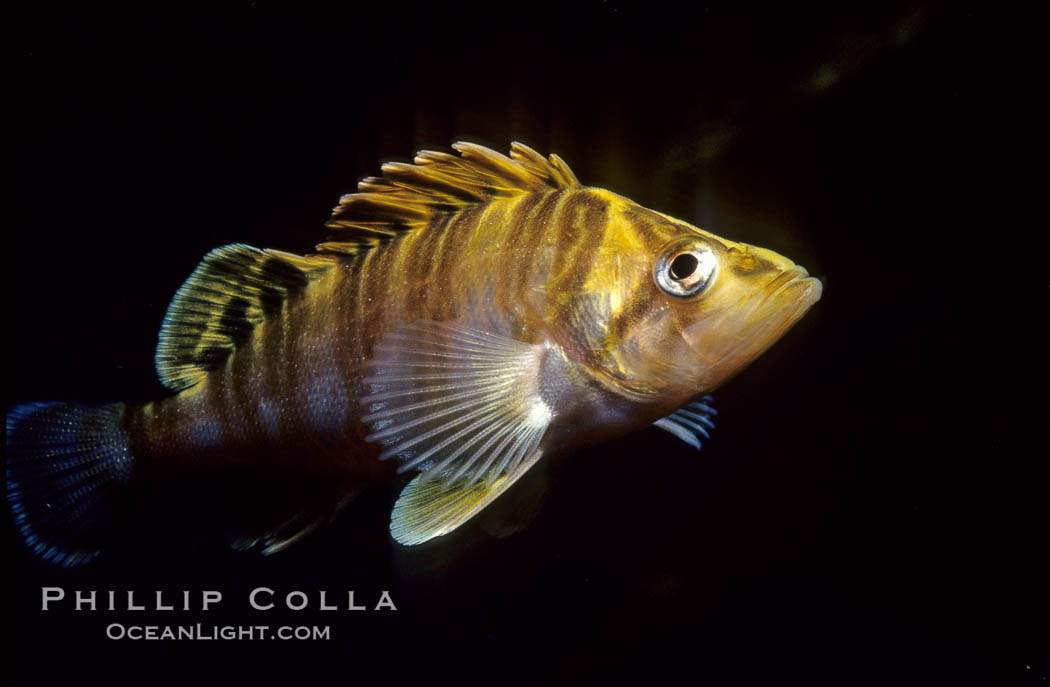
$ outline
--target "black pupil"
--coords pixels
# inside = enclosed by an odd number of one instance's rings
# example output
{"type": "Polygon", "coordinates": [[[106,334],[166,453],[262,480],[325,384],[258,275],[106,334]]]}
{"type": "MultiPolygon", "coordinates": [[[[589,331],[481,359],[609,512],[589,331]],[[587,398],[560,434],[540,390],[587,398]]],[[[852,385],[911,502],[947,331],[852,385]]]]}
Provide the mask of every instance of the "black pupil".
{"type": "Polygon", "coordinates": [[[698,261],[697,257],[690,253],[685,253],[679,255],[672,260],[670,267],[670,274],[676,280],[682,280],[692,275],[698,265],[698,261]]]}

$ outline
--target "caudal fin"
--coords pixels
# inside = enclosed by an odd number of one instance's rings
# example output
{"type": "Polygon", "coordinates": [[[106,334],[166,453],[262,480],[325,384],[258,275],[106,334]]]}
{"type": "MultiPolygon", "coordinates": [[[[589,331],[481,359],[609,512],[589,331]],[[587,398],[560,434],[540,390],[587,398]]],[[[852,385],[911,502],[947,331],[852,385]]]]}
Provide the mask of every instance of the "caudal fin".
{"type": "Polygon", "coordinates": [[[110,529],[121,490],[131,477],[132,461],[123,424],[124,403],[94,406],[55,402],[22,404],[9,409],[6,422],[6,472],[7,496],[16,526],[32,551],[43,559],[65,567],[81,565],[98,555],[105,535],[110,529]]]}

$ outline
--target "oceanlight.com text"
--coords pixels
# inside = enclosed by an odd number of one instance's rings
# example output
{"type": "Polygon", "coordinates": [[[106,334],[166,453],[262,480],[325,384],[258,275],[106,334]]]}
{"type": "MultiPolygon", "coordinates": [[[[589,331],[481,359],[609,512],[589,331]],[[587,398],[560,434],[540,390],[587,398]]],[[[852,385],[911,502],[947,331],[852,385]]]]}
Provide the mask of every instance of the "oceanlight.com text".
{"type": "Polygon", "coordinates": [[[106,627],[105,633],[107,638],[113,640],[153,641],[244,641],[265,640],[306,641],[329,640],[331,635],[329,626],[287,626],[251,625],[213,625],[200,623],[183,625],[127,625],[120,623],[112,623],[106,627]]]}

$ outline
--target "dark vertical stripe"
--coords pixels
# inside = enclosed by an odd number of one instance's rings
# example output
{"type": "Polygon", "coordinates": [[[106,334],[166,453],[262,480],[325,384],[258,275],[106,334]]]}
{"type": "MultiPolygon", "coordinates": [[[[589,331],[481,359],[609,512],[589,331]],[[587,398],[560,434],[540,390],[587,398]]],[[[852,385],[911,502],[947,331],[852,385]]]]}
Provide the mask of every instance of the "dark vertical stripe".
{"type": "Polygon", "coordinates": [[[518,271],[514,280],[507,280],[508,288],[513,292],[508,295],[513,298],[521,298],[530,286],[529,281],[535,277],[538,270],[545,269],[539,265],[540,260],[546,257],[539,247],[549,239],[559,211],[569,194],[563,190],[544,194],[538,201],[533,201],[531,209],[514,228],[518,241],[514,254],[521,262],[514,267],[518,271]]]}
{"type": "Polygon", "coordinates": [[[636,236],[640,237],[643,243],[648,244],[660,243],[671,238],[673,234],[679,233],[685,234],[690,232],[686,229],[676,229],[671,221],[653,212],[635,204],[631,203],[619,214],[627,220],[636,236]],[[666,236],[662,236],[659,228],[665,227],[666,236]]]}
{"type": "Polygon", "coordinates": [[[420,231],[418,240],[414,242],[410,249],[412,256],[411,262],[407,266],[407,272],[404,276],[412,287],[412,302],[424,300],[434,275],[441,265],[440,246],[452,220],[452,215],[442,215],[434,221],[433,225],[420,231]]]}
{"type": "Polygon", "coordinates": [[[584,189],[573,193],[564,208],[558,226],[558,230],[576,236],[577,240],[571,245],[566,247],[564,262],[564,269],[560,270],[555,286],[556,292],[575,294],[589,277],[596,261],[609,224],[608,201],[595,195],[592,191],[584,189]]]}
{"type": "Polygon", "coordinates": [[[365,331],[361,325],[365,320],[365,316],[367,304],[365,293],[365,279],[364,275],[366,266],[373,256],[373,250],[363,249],[361,254],[356,256],[344,279],[351,282],[349,291],[352,295],[353,300],[352,307],[352,314],[345,325],[346,331],[352,332],[355,343],[354,348],[358,356],[365,356],[365,331]]]}
{"type": "Polygon", "coordinates": [[[275,329],[280,332],[284,354],[281,360],[273,361],[274,366],[286,371],[288,396],[296,400],[282,414],[285,423],[282,427],[286,436],[299,436],[306,425],[306,419],[302,405],[298,400],[300,390],[309,382],[308,377],[311,372],[304,363],[303,355],[299,345],[300,338],[310,334],[305,326],[304,317],[306,309],[286,302],[281,318],[275,324],[275,329]]]}
{"type": "Polygon", "coordinates": [[[252,332],[251,339],[234,350],[224,371],[223,382],[227,407],[227,420],[237,425],[237,429],[250,429],[258,425],[257,399],[252,398],[253,391],[249,383],[253,368],[263,362],[258,359],[256,341],[265,340],[265,329],[269,323],[269,319],[256,326],[252,332]]]}
{"type": "Polygon", "coordinates": [[[203,409],[208,418],[217,422],[223,434],[223,441],[227,440],[229,436],[230,420],[228,410],[227,396],[228,376],[231,366],[231,362],[228,358],[226,363],[218,370],[212,373],[205,379],[198,383],[204,385],[203,409]]]}
{"type": "Polygon", "coordinates": [[[656,288],[651,279],[644,279],[633,285],[619,313],[614,313],[615,316],[610,319],[608,334],[611,346],[621,342],[626,332],[628,325],[640,320],[642,315],[653,306],[656,288]]]}
{"type": "Polygon", "coordinates": [[[440,263],[433,275],[433,285],[427,294],[427,299],[419,304],[421,316],[425,312],[435,319],[449,319],[457,316],[456,307],[462,306],[461,295],[465,285],[458,280],[458,272],[465,262],[471,264],[471,257],[466,252],[477,231],[482,212],[483,206],[471,206],[459,212],[448,226],[439,248],[438,257],[440,263]]]}
{"type": "MultiPolygon", "coordinates": [[[[268,401],[277,403],[288,389],[288,381],[285,377],[286,369],[280,362],[285,359],[284,327],[282,325],[285,318],[287,305],[285,305],[277,316],[260,325],[259,333],[261,337],[259,344],[253,351],[256,365],[261,368],[261,377],[254,386],[259,397],[253,400],[255,405],[268,401]]],[[[284,435],[288,422],[285,405],[279,404],[280,409],[275,428],[269,430],[284,435]]],[[[252,370],[244,370],[245,375],[252,374],[252,370]]]]}
{"type": "MultiPolygon", "coordinates": [[[[505,295],[505,284],[508,273],[513,272],[517,267],[512,247],[512,243],[516,233],[510,223],[509,217],[513,214],[512,209],[520,202],[529,198],[532,194],[516,198],[502,198],[487,204],[479,215],[472,239],[468,245],[472,246],[471,255],[458,257],[458,261],[466,260],[475,265],[477,269],[484,272],[486,279],[484,286],[493,302],[503,303],[505,295]]],[[[457,271],[462,272],[462,264],[457,266],[457,271]]]]}
{"type": "Polygon", "coordinates": [[[372,249],[371,254],[364,267],[361,275],[365,282],[364,298],[368,309],[371,313],[377,308],[385,309],[394,306],[389,296],[397,296],[396,292],[390,288],[392,267],[396,263],[397,254],[402,247],[402,241],[394,239],[372,249]]]}

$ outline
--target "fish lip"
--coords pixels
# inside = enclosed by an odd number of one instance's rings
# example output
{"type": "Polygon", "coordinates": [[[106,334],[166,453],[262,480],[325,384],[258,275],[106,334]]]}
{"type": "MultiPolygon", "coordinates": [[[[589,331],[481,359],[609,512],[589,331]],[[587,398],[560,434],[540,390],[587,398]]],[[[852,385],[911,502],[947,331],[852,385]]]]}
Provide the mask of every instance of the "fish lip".
{"type": "Polygon", "coordinates": [[[810,276],[804,267],[792,268],[792,278],[779,286],[767,297],[783,297],[790,290],[795,292],[789,295],[794,299],[795,313],[800,316],[822,297],[823,285],[819,279],[810,276]]]}
{"type": "MultiPolygon", "coordinates": [[[[802,282],[811,282],[820,285],[819,280],[811,277],[806,269],[799,265],[793,265],[783,271],[767,283],[759,300],[757,305],[763,305],[789,288],[802,282]]],[[[808,293],[809,289],[805,291],[808,293]]]]}
{"type": "Polygon", "coordinates": [[[809,273],[804,267],[797,265],[793,266],[784,270],[771,281],[767,288],[771,290],[771,294],[778,292],[790,284],[805,278],[809,278],[809,273]]]}

